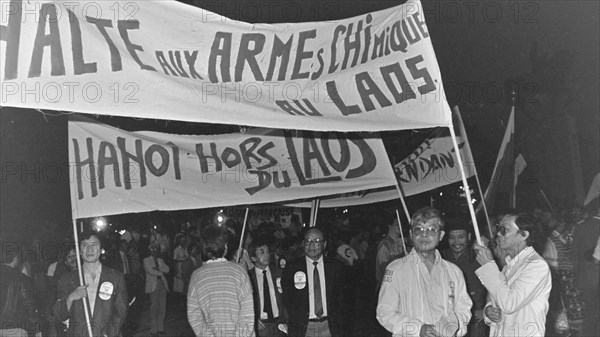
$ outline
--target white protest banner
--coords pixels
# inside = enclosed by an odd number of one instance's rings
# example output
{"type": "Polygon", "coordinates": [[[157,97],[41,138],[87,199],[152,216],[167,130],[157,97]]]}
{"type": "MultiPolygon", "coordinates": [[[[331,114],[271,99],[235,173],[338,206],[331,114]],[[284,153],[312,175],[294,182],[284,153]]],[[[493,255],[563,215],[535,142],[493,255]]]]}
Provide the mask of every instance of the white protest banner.
{"type": "Polygon", "coordinates": [[[378,134],[356,133],[341,134],[301,131],[253,129],[245,133],[205,136],[168,134],[156,132],[127,132],[89,120],[70,120],[69,125],[69,157],[71,169],[71,197],[74,218],[134,212],[187,209],[266,203],[299,198],[310,198],[333,193],[342,193],[387,185],[394,177],[382,142],[378,134]]]}
{"type": "MultiPolygon", "coordinates": [[[[434,135],[425,141],[407,157],[393,166],[405,196],[411,196],[461,181],[460,173],[456,156],[450,136],[434,135]]],[[[400,198],[392,180],[386,187],[352,192],[339,195],[332,195],[320,197],[321,203],[320,207],[338,207],[359,205],[392,200],[400,198]]],[[[475,168],[471,154],[467,152],[468,148],[462,137],[457,137],[458,144],[465,162],[466,176],[470,177],[475,175],[475,168]]],[[[310,207],[310,202],[299,201],[286,203],[287,206],[304,207],[310,207]]]]}
{"type": "Polygon", "coordinates": [[[245,125],[274,128],[326,131],[371,131],[425,128],[451,125],[451,113],[445,99],[441,77],[420,1],[410,0],[399,6],[338,21],[274,24],[251,24],[232,20],[199,8],[174,1],[36,1],[0,0],[0,53],[1,105],[131,117],[245,125]]]}
{"type": "MultiPolygon", "coordinates": [[[[406,196],[417,194],[438,188],[443,186],[461,181],[461,177],[457,159],[451,138],[448,136],[439,136],[426,140],[414,151],[406,158],[399,163],[394,165],[394,169],[406,196]]],[[[464,159],[465,171],[467,179],[475,174],[475,167],[470,152],[464,151],[469,148],[465,146],[465,140],[461,137],[457,137],[458,146],[464,159]]]]}

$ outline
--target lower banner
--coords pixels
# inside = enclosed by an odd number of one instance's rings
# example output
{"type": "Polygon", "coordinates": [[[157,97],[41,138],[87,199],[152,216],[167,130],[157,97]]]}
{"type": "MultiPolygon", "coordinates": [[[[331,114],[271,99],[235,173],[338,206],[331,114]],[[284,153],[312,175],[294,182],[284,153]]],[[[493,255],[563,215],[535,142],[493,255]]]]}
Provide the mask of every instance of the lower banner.
{"type": "Polygon", "coordinates": [[[279,202],[301,198],[309,198],[388,186],[393,182],[394,174],[381,139],[377,133],[347,133],[343,134],[272,129],[254,129],[245,133],[218,135],[180,135],[155,132],[128,132],[87,119],[80,118],[69,121],[69,155],[71,179],[71,199],[74,218],[147,211],[190,209],[279,202]]]}
{"type": "MultiPolygon", "coordinates": [[[[439,129],[403,160],[394,165],[395,172],[403,192],[404,196],[410,196],[436,189],[454,183],[462,182],[456,154],[451,138],[443,134],[447,130],[439,129]]],[[[392,179],[387,187],[371,189],[321,197],[320,207],[337,207],[352,206],[387,201],[400,198],[399,194],[392,179]]],[[[475,166],[470,151],[464,138],[457,136],[457,143],[464,161],[465,173],[468,178],[475,175],[475,166]]],[[[311,201],[298,200],[285,204],[289,206],[302,207],[311,207],[311,201]]]]}

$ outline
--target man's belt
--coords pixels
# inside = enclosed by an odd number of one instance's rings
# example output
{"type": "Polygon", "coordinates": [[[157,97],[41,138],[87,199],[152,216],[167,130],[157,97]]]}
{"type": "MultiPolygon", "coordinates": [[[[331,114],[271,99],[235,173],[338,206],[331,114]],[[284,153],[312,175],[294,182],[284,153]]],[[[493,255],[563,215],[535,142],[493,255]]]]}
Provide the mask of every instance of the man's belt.
{"type": "Polygon", "coordinates": [[[261,322],[268,323],[273,323],[278,321],[279,319],[279,317],[274,317],[276,318],[268,319],[269,318],[265,319],[260,319],[261,322]]]}
{"type": "Polygon", "coordinates": [[[310,322],[323,322],[327,320],[328,319],[325,315],[324,317],[311,319],[307,320],[310,322]]]}

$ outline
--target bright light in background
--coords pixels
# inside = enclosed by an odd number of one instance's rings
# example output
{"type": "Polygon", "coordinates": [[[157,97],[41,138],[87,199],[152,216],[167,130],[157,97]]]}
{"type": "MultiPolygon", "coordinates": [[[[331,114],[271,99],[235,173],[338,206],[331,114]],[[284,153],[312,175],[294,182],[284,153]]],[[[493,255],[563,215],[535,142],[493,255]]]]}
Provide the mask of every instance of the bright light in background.
{"type": "Polygon", "coordinates": [[[107,225],[107,221],[103,218],[98,218],[93,221],[93,227],[95,231],[101,231],[105,229],[107,225]]]}
{"type": "Polygon", "coordinates": [[[122,235],[127,231],[123,229],[123,230],[116,231],[120,234],[118,235],[122,235]]]}
{"type": "Polygon", "coordinates": [[[224,209],[220,209],[216,214],[214,219],[218,226],[222,226],[227,219],[227,217],[224,213],[224,209]]]}

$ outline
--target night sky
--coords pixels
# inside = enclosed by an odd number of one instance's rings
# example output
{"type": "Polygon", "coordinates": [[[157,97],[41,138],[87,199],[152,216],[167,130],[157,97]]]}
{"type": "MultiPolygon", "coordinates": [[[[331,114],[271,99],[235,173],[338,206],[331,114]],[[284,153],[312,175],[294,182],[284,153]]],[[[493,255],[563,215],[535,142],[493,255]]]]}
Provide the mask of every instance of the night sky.
{"type": "MultiPolygon", "coordinates": [[[[518,2],[424,1],[423,5],[428,26],[450,103],[460,107],[472,145],[476,162],[483,162],[482,182],[485,186],[491,174],[488,164],[495,159],[510,107],[510,88],[521,83],[517,105],[517,120],[516,133],[520,135],[522,151],[529,154],[530,163],[538,169],[531,173],[534,181],[544,187],[552,201],[558,204],[578,196],[570,181],[569,149],[558,149],[567,136],[553,129],[552,125],[566,116],[572,116],[575,123],[579,145],[584,192],[599,169],[600,119],[600,72],[599,67],[600,1],[524,1],[518,2]],[[555,177],[565,176],[565,185],[559,185],[555,177]],[[527,90],[525,83],[535,83],[535,91],[527,90]],[[560,152],[554,158],[553,151],[560,152]]],[[[34,110],[3,107],[0,111],[0,157],[2,173],[0,208],[1,237],[5,239],[13,235],[25,236],[46,235],[54,230],[51,223],[63,229],[70,224],[69,180],[67,165],[67,117],[50,111],[47,116],[34,110]]],[[[187,1],[193,4],[236,19],[252,22],[289,22],[335,20],[397,5],[403,1],[282,1],[187,1]]],[[[238,130],[235,126],[198,125],[151,120],[145,121],[122,118],[100,117],[101,121],[130,130],[152,129],[158,131],[229,132],[238,130]]],[[[396,147],[409,144],[420,135],[403,132],[400,136],[386,134],[386,141],[396,147]]]]}

